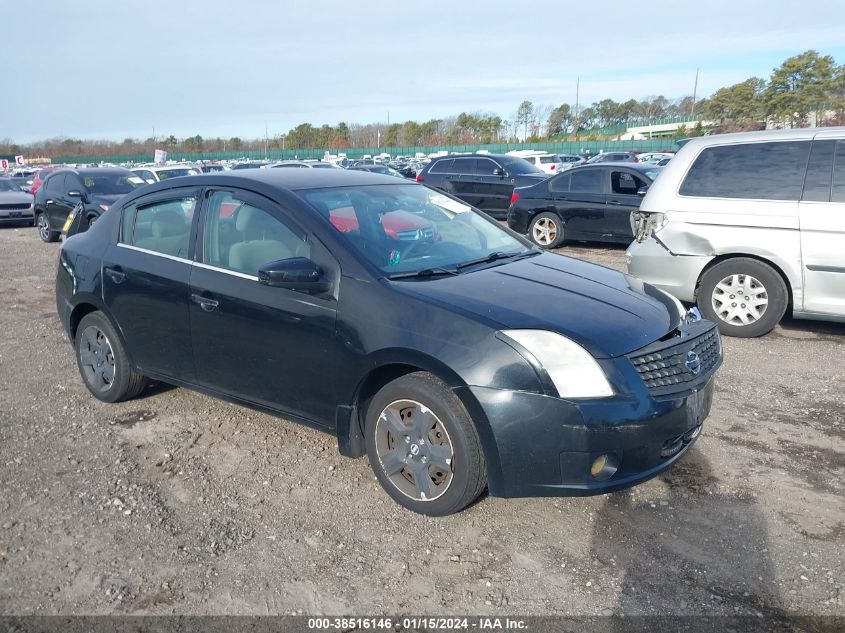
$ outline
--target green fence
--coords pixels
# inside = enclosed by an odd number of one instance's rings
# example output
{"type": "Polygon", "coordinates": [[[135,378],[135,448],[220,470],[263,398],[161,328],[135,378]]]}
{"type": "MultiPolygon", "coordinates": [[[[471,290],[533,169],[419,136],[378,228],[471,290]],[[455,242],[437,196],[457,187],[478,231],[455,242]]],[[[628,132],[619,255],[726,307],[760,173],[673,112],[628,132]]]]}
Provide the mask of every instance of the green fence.
{"type": "MultiPolygon", "coordinates": [[[[675,141],[670,139],[654,139],[633,141],[569,141],[534,143],[420,146],[352,148],[333,148],[329,150],[332,154],[345,154],[351,159],[360,158],[365,155],[374,155],[385,152],[393,156],[413,156],[418,153],[426,155],[437,152],[471,152],[482,150],[492,153],[503,153],[516,150],[538,150],[561,154],[598,153],[602,151],[616,151],[633,149],[647,151],[657,151],[676,148],[675,141]]],[[[213,160],[236,160],[240,159],[267,160],[322,158],[327,148],[299,149],[277,149],[246,151],[211,152],[191,153],[174,150],[168,151],[168,159],[180,161],[213,160]]],[[[53,163],[140,163],[151,162],[154,157],[150,154],[130,155],[76,156],[53,156],[53,163]]]]}

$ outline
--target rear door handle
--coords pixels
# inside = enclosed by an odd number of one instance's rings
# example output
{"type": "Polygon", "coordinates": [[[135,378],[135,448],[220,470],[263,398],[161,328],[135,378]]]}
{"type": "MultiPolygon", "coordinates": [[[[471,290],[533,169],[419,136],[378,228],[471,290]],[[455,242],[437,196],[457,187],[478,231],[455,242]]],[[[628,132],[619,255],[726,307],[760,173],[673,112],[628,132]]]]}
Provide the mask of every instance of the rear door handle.
{"type": "Polygon", "coordinates": [[[126,280],[127,275],[118,267],[115,268],[107,267],[105,269],[106,274],[110,277],[115,284],[119,284],[126,280]]]}
{"type": "Polygon", "coordinates": [[[621,205],[620,206],[624,204],[623,202],[616,200],[608,200],[608,204],[619,205],[621,205]]]}
{"type": "Polygon", "coordinates": [[[191,294],[191,301],[198,304],[204,311],[209,312],[213,312],[219,305],[219,301],[205,297],[198,294],[191,294]]]}

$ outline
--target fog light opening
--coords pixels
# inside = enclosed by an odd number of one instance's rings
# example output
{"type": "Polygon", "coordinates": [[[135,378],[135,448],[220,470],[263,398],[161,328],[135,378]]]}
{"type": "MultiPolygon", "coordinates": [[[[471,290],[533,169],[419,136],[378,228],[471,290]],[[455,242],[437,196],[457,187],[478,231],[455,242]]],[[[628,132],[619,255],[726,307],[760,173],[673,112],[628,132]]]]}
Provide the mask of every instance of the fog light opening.
{"type": "Polygon", "coordinates": [[[595,480],[602,481],[607,480],[614,476],[617,471],[619,466],[618,459],[612,454],[604,454],[597,457],[593,462],[590,469],[590,473],[595,480]]]}

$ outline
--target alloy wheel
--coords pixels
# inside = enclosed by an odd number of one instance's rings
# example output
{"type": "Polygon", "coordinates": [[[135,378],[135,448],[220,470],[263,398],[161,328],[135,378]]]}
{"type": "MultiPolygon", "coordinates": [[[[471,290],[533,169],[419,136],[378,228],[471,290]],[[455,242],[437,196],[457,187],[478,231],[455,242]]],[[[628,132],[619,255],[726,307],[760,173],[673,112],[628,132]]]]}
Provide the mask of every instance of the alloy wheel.
{"type": "Polygon", "coordinates": [[[752,324],[759,320],[765,312],[769,302],[768,293],[764,285],[753,276],[744,274],[732,274],[718,282],[713,290],[711,298],[713,310],[722,321],[735,326],[743,326],[752,324]]]}
{"type": "Polygon", "coordinates": [[[50,229],[49,228],[49,224],[45,215],[42,213],[38,215],[37,223],[37,227],[40,237],[43,241],[47,241],[49,238],[50,229]]]}
{"type": "Polygon", "coordinates": [[[86,380],[91,387],[100,392],[107,392],[114,385],[115,374],[115,366],[114,353],[110,342],[104,332],[94,326],[89,326],[80,334],[80,363],[86,380]]]}
{"type": "Polygon", "coordinates": [[[558,227],[556,222],[550,218],[546,218],[544,217],[535,222],[532,231],[535,242],[543,246],[547,246],[555,242],[558,232],[558,227]]]}
{"type": "Polygon", "coordinates": [[[448,432],[438,417],[422,403],[412,400],[397,400],[386,406],[377,420],[375,432],[375,448],[384,473],[395,488],[412,499],[420,501],[432,501],[446,492],[453,479],[453,467],[454,449],[448,432]]]}

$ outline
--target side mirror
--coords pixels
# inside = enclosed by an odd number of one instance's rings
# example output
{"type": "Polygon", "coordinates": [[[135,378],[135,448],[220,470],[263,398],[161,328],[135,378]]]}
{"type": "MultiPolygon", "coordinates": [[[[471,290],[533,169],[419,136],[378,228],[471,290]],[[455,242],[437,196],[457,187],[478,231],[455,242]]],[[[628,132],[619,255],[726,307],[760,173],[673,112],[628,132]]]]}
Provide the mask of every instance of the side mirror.
{"type": "Polygon", "coordinates": [[[493,175],[503,177],[506,175],[505,171],[501,168],[495,168],[493,171],[493,175]]]}
{"type": "Polygon", "coordinates": [[[259,282],[263,285],[299,290],[307,290],[313,292],[327,292],[331,287],[331,283],[323,278],[322,272],[315,262],[309,259],[300,257],[296,257],[270,262],[260,267],[258,274],[259,282]]]}
{"type": "Polygon", "coordinates": [[[638,189],[637,194],[639,196],[645,196],[648,190],[648,185],[644,185],[638,189]]]}

